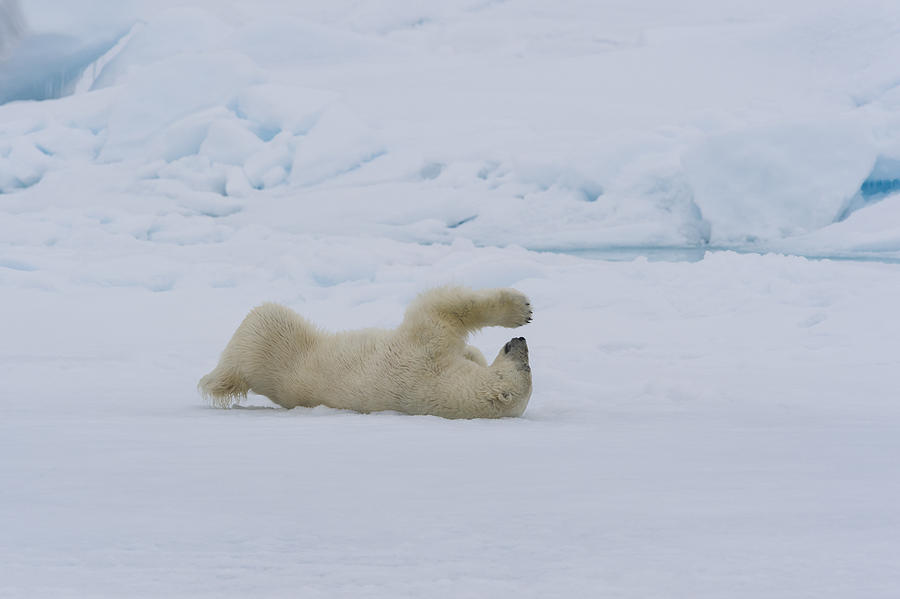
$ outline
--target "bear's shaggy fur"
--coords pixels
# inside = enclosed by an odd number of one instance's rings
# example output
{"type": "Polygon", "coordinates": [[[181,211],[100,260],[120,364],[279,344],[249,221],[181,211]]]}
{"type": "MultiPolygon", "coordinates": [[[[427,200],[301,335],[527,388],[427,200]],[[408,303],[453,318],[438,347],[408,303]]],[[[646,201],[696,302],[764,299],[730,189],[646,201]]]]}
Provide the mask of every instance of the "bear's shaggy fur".
{"type": "Polygon", "coordinates": [[[391,410],[414,414],[430,414],[448,418],[486,418],[522,415],[530,398],[532,387],[526,339],[518,337],[506,343],[490,366],[478,349],[465,344],[468,333],[487,326],[519,327],[531,321],[532,311],[527,297],[517,290],[500,288],[475,291],[464,287],[440,287],[423,293],[408,307],[402,324],[395,330],[370,329],[332,334],[320,331],[288,308],[271,302],[253,309],[240,325],[224,351],[216,368],[200,380],[198,389],[218,407],[231,407],[251,390],[286,408],[323,405],[363,412],[391,410]]]}

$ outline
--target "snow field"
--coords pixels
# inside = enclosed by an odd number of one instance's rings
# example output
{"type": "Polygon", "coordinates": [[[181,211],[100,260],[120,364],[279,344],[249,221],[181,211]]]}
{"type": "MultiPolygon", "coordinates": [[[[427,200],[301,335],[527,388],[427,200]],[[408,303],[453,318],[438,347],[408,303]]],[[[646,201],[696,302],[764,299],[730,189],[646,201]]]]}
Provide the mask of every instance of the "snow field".
{"type": "Polygon", "coordinates": [[[898,593],[898,363],[900,268],[898,9],[884,2],[561,2],[299,2],[234,0],[73,2],[33,0],[23,6],[25,24],[0,41],[0,361],[4,411],[0,422],[0,597],[488,597],[895,598],[898,593]],[[254,396],[246,409],[213,410],[194,390],[251,306],[279,300],[327,329],[395,326],[417,292],[444,283],[517,287],[532,297],[536,320],[520,330],[488,329],[472,340],[490,358],[511,336],[527,336],[534,376],[534,396],[523,419],[459,422],[386,413],[362,415],[318,408],[283,411],[254,396]],[[693,262],[587,260],[575,255],[629,257],[638,254],[693,262]]]}
{"type": "MultiPolygon", "coordinates": [[[[358,266],[356,271],[305,272],[291,257],[233,264],[235,272],[268,272],[259,284],[220,286],[179,280],[168,290],[69,282],[65,294],[20,283],[41,270],[20,271],[19,285],[6,285],[2,327],[8,337],[0,362],[10,402],[0,432],[9,450],[0,459],[7,485],[3,493],[3,594],[70,596],[227,596],[261,592],[270,596],[485,596],[493,593],[636,596],[848,596],[891,597],[895,589],[897,478],[890,475],[897,450],[895,387],[897,266],[718,253],[696,263],[602,262],[509,249],[376,243],[344,244],[311,240],[301,254],[358,266]],[[204,407],[193,390],[249,307],[264,299],[280,299],[328,329],[395,325],[419,288],[448,280],[474,285],[513,285],[529,293],[536,307],[535,322],[520,330],[486,329],[474,341],[489,356],[514,334],[529,338],[535,393],[523,420],[460,422],[392,414],[360,415],[323,409],[280,410],[258,397],[245,409],[222,411],[204,407]],[[328,287],[322,277],[342,280],[328,287]]],[[[274,240],[263,254],[281,256],[274,240]]]]}

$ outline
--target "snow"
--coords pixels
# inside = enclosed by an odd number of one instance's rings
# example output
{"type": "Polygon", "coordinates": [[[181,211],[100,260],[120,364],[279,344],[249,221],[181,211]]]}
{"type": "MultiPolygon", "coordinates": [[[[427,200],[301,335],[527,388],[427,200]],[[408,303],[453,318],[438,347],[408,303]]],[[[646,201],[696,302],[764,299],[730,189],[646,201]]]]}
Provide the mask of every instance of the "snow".
{"type": "MultiPolygon", "coordinates": [[[[898,161],[894,65],[884,58],[897,51],[895,11],[878,1],[851,7],[794,2],[723,8],[698,0],[678,7],[614,3],[602,9],[572,2],[548,11],[536,3],[502,4],[457,3],[426,10],[413,3],[364,8],[349,4],[296,6],[274,3],[259,11],[242,2],[134,3],[112,6],[104,18],[70,15],[80,45],[111,49],[92,63],[89,55],[67,69],[65,90],[81,84],[81,92],[61,98],[49,123],[46,108],[37,111],[8,106],[29,132],[77,120],[85,101],[98,108],[91,122],[75,125],[103,136],[101,150],[88,159],[129,169],[198,155],[210,158],[207,178],[228,178],[228,189],[245,198],[251,188],[281,196],[342,185],[367,186],[390,202],[383,214],[360,220],[356,231],[410,240],[407,228],[390,235],[393,208],[405,212],[418,201],[395,189],[414,183],[415,173],[442,190],[466,188],[476,204],[463,216],[433,206],[430,214],[480,245],[516,244],[535,249],[701,246],[808,252],[790,242],[846,218],[870,189],[897,192],[888,179],[878,179],[880,166],[898,161]],[[565,217],[572,227],[544,227],[565,217]],[[228,137],[228,151],[209,150],[228,137]]],[[[48,29],[25,38],[19,48],[54,33],[72,7],[54,0],[40,0],[25,15],[48,29]]],[[[22,164],[4,165],[3,189],[27,188],[47,171],[35,156],[22,164]]],[[[446,231],[419,223],[416,241],[447,242],[446,231]]],[[[7,70],[18,84],[27,82],[10,58],[7,70]]],[[[347,198],[342,204],[364,212],[366,201],[347,198]]],[[[56,78],[25,62],[38,81],[56,78]]]]}
{"type": "Polygon", "coordinates": [[[858,182],[868,176],[876,157],[870,143],[855,125],[831,123],[827,126],[782,125],[766,130],[731,133],[713,137],[684,155],[686,175],[701,213],[715,224],[713,242],[742,241],[741,237],[753,239],[781,238],[822,228],[832,223],[844,203],[860,189],[858,182]]]}
{"type": "Polygon", "coordinates": [[[0,421],[0,596],[611,597],[896,597],[900,534],[897,394],[900,282],[899,8],[885,2],[560,2],[286,2],[279,0],[70,2],[41,0],[1,2],[0,72],[0,364],[5,412],[0,421]],[[262,301],[281,301],[329,330],[395,326],[418,291],[441,283],[517,287],[531,296],[536,320],[522,330],[485,329],[472,340],[489,357],[512,336],[527,336],[536,388],[523,419],[459,422],[386,413],[362,415],[318,408],[284,411],[255,396],[247,408],[220,412],[203,404],[195,389],[248,309],[262,301]]]}
{"type": "MultiPolygon", "coordinates": [[[[2,366],[9,400],[2,424],[4,489],[3,592],[9,595],[222,595],[396,596],[581,595],[604,592],[622,596],[892,596],[896,591],[898,409],[895,399],[897,269],[889,265],[825,262],[777,256],[711,254],[699,263],[605,262],[466,245],[423,247],[333,239],[290,248],[270,244],[272,264],[263,276],[248,258],[206,275],[220,280],[177,281],[169,292],[149,292],[154,262],[136,265],[149,277],[138,286],[68,285],[64,294],[4,283],[6,304],[2,366]],[[319,409],[275,410],[258,398],[254,409],[218,411],[200,405],[192,390],[250,304],[274,296],[331,328],[395,324],[417,288],[450,278],[475,285],[514,284],[530,293],[541,315],[524,332],[531,344],[536,392],[523,420],[458,422],[388,414],[360,415],[319,409]]],[[[494,351],[512,333],[490,330],[475,340],[486,351],[494,351]]],[[[44,270],[37,262],[32,272],[14,271],[21,282],[44,270]]],[[[111,267],[88,254],[96,272],[111,267]]]]}

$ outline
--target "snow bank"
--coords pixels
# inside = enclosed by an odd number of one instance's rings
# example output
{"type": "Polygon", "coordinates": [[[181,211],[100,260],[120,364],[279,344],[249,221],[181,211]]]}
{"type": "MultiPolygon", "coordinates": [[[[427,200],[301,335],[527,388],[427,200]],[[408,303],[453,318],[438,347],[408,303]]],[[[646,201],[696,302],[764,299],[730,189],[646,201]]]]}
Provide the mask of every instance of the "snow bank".
{"type": "MultiPolygon", "coordinates": [[[[212,13],[195,8],[187,7],[170,9],[153,16],[150,21],[139,23],[120,52],[101,69],[93,84],[94,90],[110,86],[127,79],[132,68],[146,66],[180,54],[200,54],[221,46],[226,38],[232,33],[232,29],[212,13]]],[[[189,77],[184,80],[172,80],[166,83],[177,89],[183,81],[195,83],[189,77]]],[[[169,65],[174,75],[178,72],[178,65],[169,65]]],[[[157,92],[174,91],[161,86],[157,92]]],[[[159,100],[163,104],[167,97],[161,96],[159,100]]],[[[194,74],[187,70],[186,75],[194,74]]],[[[155,97],[151,91],[150,97],[155,97]]]]}
{"type": "Polygon", "coordinates": [[[255,66],[241,55],[218,54],[214,55],[179,55],[142,68],[130,83],[109,116],[107,141],[100,156],[103,161],[116,161],[135,155],[147,160],[162,158],[170,160],[189,154],[197,154],[206,130],[198,121],[208,126],[213,115],[221,112],[213,109],[229,103],[238,91],[260,79],[255,66]],[[185,127],[191,132],[183,135],[185,127]]]}
{"type": "MultiPolygon", "coordinates": [[[[250,210],[261,198],[326,197],[344,217],[345,232],[384,235],[403,240],[443,243],[462,236],[480,244],[516,244],[539,249],[688,246],[781,247],[868,207],[891,190],[895,177],[878,173],[897,153],[893,141],[898,121],[891,62],[876,58],[900,51],[889,25],[899,19],[894,9],[874,2],[859,10],[835,4],[811,21],[802,3],[737,10],[696,0],[679,13],[661,5],[591,7],[561,5],[548,12],[531,3],[515,6],[457,2],[429,10],[406,4],[375,10],[346,3],[330,6],[269,4],[265,14],[239,3],[134,3],[113,6],[91,29],[89,18],[54,0],[42,0],[29,15],[38,27],[53,28],[68,18],[87,51],[64,51],[41,43],[44,53],[67,56],[63,75],[51,76],[54,67],[28,64],[35,81],[64,80],[67,94],[81,69],[94,62],[88,88],[34,111],[12,101],[0,107],[5,134],[0,149],[0,188],[8,193],[41,185],[48,173],[68,178],[71,190],[86,187],[61,154],[108,165],[118,178],[132,172],[167,180],[213,192],[246,199],[250,210]],[[34,140],[38,131],[81,128],[71,152],[58,146],[44,157],[34,140]],[[105,30],[130,20],[132,32],[98,63],[105,30]],[[585,22],[597,33],[587,37],[585,22]],[[183,163],[163,170],[161,163],[183,163]]],[[[7,91],[31,86],[32,76],[6,61],[7,91]]],[[[42,96],[16,92],[5,99],[42,96]]]]}
{"type": "Polygon", "coordinates": [[[822,228],[838,219],[842,207],[858,190],[875,163],[876,148],[857,123],[820,122],[771,126],[710,137],[684,155],[685,172],[701,214],[712,224],[711,240],[716,243],[740,242],[784,238],[822,228]]]}

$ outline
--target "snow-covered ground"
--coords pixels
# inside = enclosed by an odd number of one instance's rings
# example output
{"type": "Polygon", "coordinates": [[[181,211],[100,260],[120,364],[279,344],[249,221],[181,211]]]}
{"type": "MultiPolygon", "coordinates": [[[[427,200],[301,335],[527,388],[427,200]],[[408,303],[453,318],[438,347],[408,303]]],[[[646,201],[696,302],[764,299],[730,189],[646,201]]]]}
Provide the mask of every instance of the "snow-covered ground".
{"type": "MultiPolygon", "coordinates": [[[[0,139],[0,379],[4,384],[0,441],[0,596],[569,597],[896,597],[900,592],[900,401],[900,66],[900,7],[887,2],[536,2],[289,2],[276,0],[71,2],[30,0],[0,42],[0,103],[0,139]],[[523,419],[471,421],[312,409],[278,410],[257,396],[246,409],[213,410],[194,391],[250,306],[279,300],[329,329],[396,325],[407,303],[422,289],[447,282],[520,288],[533,299],[536,320],[520,331],[486,329],[473,340],[489,356],[514,334],[528,337],[535,389],[523,419]]],[[[12,14],[13,1],[1,0],[0,20],[12,14]]]]}

